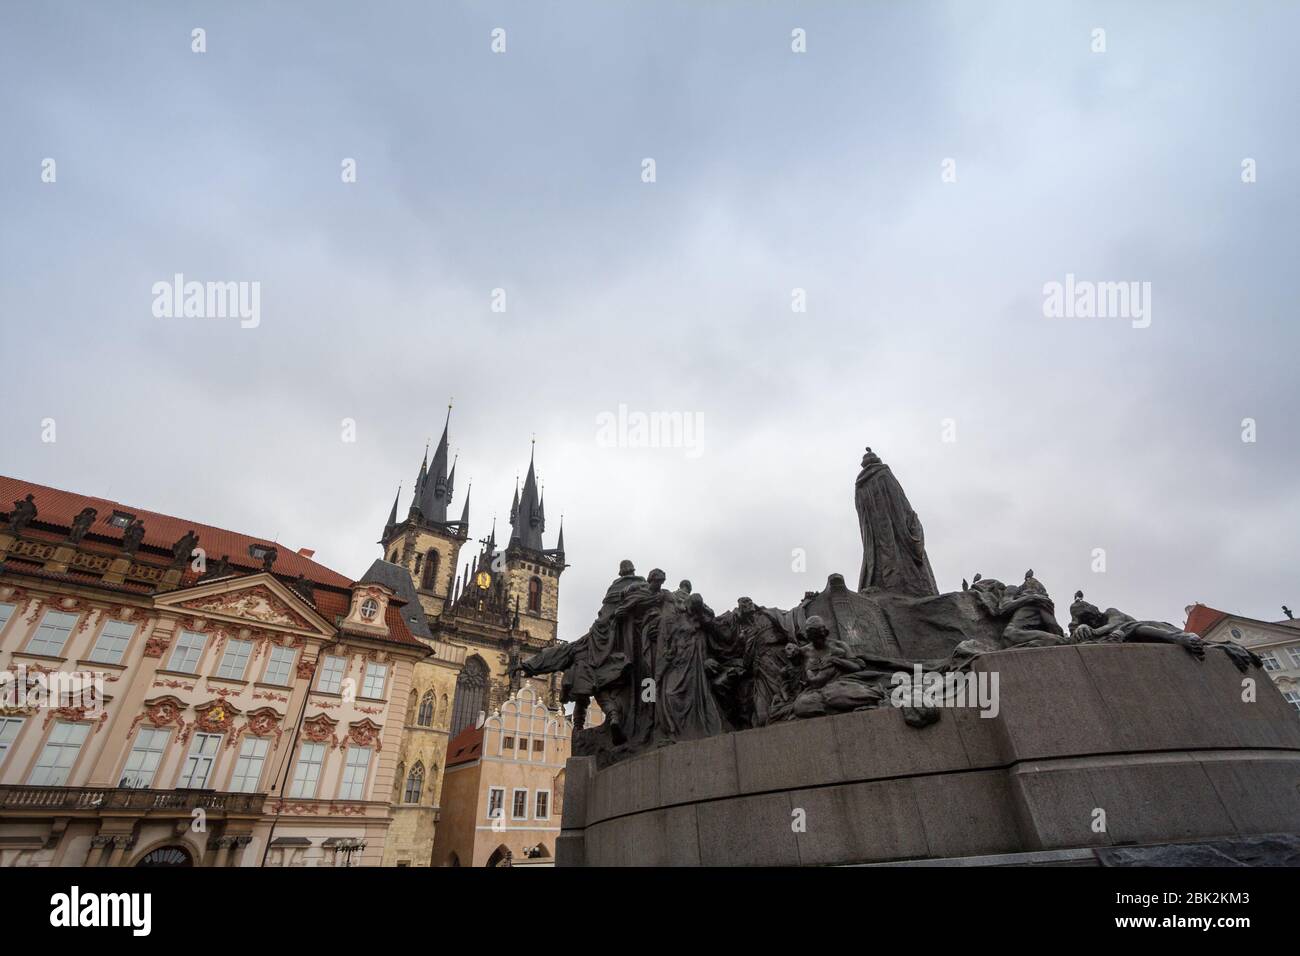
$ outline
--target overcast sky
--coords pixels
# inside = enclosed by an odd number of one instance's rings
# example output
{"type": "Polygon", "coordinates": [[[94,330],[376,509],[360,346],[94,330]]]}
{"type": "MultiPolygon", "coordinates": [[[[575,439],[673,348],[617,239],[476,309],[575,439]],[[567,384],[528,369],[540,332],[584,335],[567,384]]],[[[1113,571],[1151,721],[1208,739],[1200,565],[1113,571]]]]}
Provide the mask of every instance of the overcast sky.
{"type": "Polygon", "coordinates": [[[581,635],[622,558],[689,578],[718,612],[743,595],[787,608],[837,570],[855,582],[861,557],[852,484],[866,444],[892,467],[921,518],[941,590],[976,572],[1015,581],[1031,566],[1055,598],[1062,622],[1076,587],[1097,604],[1178,623],[1195,600],[1266,620],[1299,603],[1300,452],[1297,313],[1299,14],[1294,4],[506,2],[312,3],[10,3],[0,13],[0,297],[5,359],[0,472],[311,548],[322,563],[355,577],[368,567],[399,480],[404,511],[427,437],[437,441],[449,397],[459,463],[455,515],[472,476],[472,536],[505,521],[535,433],[552,546],[563,512],[569,564],[561,589],[561,637],[581,635]],[[1073,273],[1080,280],[1150,282],[1150,327],[1116,318],[1045,318],[1043,286],[1073,273]],[[260,282],[260,321],[154,317],[152,286],[179,273],[194,281],[260,282]],[[598,417],[620,407],[693,415],[698,448],[605,447],[598,417]],[[192,29],[206,30],[206,53],[192,52],[192,29]],[[791,51],[793,29],[806,30],[806,53],[791,51]],[[793,289],[806,290],[807,312],[792,311],[793,289]],[[356,160],[357,182],[342,182],[344,159],[356,160]],[[492,52],[493,29],[505,29],[505,53],[492,52]],[[506,312],[493,312],[493,289],[505,289],[506,312]]]}

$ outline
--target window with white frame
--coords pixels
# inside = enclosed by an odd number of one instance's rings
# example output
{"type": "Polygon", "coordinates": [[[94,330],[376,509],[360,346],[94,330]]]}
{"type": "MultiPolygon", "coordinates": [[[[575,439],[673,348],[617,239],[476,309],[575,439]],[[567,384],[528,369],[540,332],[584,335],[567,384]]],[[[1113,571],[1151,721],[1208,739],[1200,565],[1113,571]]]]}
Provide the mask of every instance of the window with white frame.
{"type": "Polygon", "coordinates": [[[371,662],[367,664],[365,674],[362,693],[363,697],[375,699],[383,699],[388,666],[371,662]]]}
{"type": "Polygon", "coordinates": [[[231,640],[227,642],[216,677],[234,680],[242,680],[244,676],[253,646],[252,641],[231,640]]]}
{"type": "Polygon", "coordinates": [[[90,655],[90,661],[119,665],[137,625],[122,621],[109,621],[102,630],[90,655]]]}
{"type": "Polygon", "coordinates": [[[503,787],[490,787],[488,794],[488,810],[487,815],[489,819],[493,820],[500,819],[503,815],[504,796],[505,792],[503,787]]]}
{"type": "Polygon", "coordinates": [[[1286,700],[1299,710],[1300,710],[1300,691],[1294,690],[1288,690],[1290,691],[1285,691],[1283,695],[1286,700]]]}
{"type": "Polygon", "coordinates": [[[1294,645],[1286,649],[1290,662],[1290,666],[1293,668],[1300,668],[1300,645],[1294,645]]]}
{"type": "Polygon", "coordinates": [[[28,783],[35,786],[63,786],[67,781],[70,770],[88,734],[89,724],[80,723],[57,722],[54,727],[30,775],[28,783]]]}
{"type": "Polygon", "coordinates": [[[1276,654],[1270,651],[1261,651],[1259,655],[1266,671],[1277,671],[1282,669],[1281,664],[1276,654]]]}
{"type": "Polygon", "coordinates": [[[522,820],[527,819],[528,797],[528,790],[525,788],[515,788],[512,793],[512,819],[517,820],[522,820]]]}
{"type": "Polygon", "coordinates": [[[184,673],[197,673],[197,669],[206,641],[206,636],[202,634],[183,630],[177,639],[168,663],[168,670],[184,673]]]}
{"type": "Polygon", "coordinates": [[[347,749],[347,757],[339,793],[339,799],[360,800],[364,798],[366,778],[372,751],[367,747],[358,747],[354,746],[347,749]]]}
{"type": "Polygon", "coordinates": [[[58,657],[61,654],[68,638],[78,618],[79,614],[55,611],[48,611],[42,619],[41,623],[27,646],[27,653],[58,657]]]}
{"type": "Polygon", "coordinates": [[[194,738],[180,777],[176,785],[177,789],[206,789],[219,751],[222,734],[197,733],[194,738]]]}
{"type": "Polygon", "coordinates": [[[346,658],[335,656],[326,656],[323,661],[317,687],[318,691],[329,693],[338,693],[345,675],[347,662],[346,658]]]}
{"type": "Polygon", "coordinates": [[[535,818],[541,820],[545,820],[549,819],[550,802],[550,792],[545,790],[538,790],[535,795],[535,818]]]}
{"type": "Polygon", "coordinates": [[[22,727],[24,719],[15,717],[0,718],[0,765],[2,765],[5,757],[22,727]]]}
{"type": "Polygon", "coordinates": [[[268,750],[268,742],[267,738],[247,737],[243,740],[232,777],[230,788],[232,792],[248,793],[257,792],[263,767],[268,750]]]}
{"type": "Polygon", "coordinates": [[[325,744],[308,742],[301,746],[298,760],[290,790],[290,797],[311,799],[315,797],[325,755],[325,744]]]}
{"type": "Polygon", "coordinates": [[[139,731],[125,765],[118,786],[128,788],[148,788],[152,786],[157,769],[165,752],[170,735],[170,731],[166,729],[142,727],[139,731]]]}
{"type": "Polygon", "coordinates": [[[287,686],[291,683],[290,676],[292,672],[297,653],[295,649],[290,647],[275,646],[272,650],[263,678],[265,683],[287,686]]]}
{"type": "Polygon", "coordinates": [[[0,630],[2,630],[11,618],[16,607],[13,603],[0,602],[0,630]]]}

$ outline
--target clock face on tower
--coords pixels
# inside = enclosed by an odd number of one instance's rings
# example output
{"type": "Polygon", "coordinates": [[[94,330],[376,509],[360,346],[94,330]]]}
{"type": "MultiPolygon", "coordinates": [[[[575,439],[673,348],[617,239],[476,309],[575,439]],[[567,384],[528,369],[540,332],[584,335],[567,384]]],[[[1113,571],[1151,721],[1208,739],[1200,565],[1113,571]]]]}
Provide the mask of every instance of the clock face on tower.
{"type": "Polygon", "coordinates": [[[483,590],[487,590],[490,586],[492,582],[492,577],[491,573],[485,570],[480,570],[475,577],[475,583],[477,587],[483,590]]]}

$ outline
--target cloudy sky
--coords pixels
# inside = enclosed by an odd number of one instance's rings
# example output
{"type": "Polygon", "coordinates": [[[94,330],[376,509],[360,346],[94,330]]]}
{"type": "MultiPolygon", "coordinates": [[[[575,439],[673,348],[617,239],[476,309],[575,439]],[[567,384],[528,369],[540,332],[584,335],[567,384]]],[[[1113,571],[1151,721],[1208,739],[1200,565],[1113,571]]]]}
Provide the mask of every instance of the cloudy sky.
{"type": "Polygon", "coordinates": [[[399,480],[405,509],[426,438],[437,439],[450,395],[460,498],[473,477],[472,535],[505,518],[534,433],[552,543],[563,512],[569,563],[561,595],[561,636],[580,636],[622,557],[688,577],[719,612],[741,595],[786,608],[836,570],[855,581],[860,557],[852,484],[864,444],[890,464],[921,518],[942,590],[977,572],[1014,581],[1031,566],[1065,611],[1076,587],[1098,604],[1179,623],[1194,600],[1268,620],[1300,602],[1296,562],[1300,506],[1296,300],[1300,14],[1293,4],[494,2],[457,3],[13,3],[0,12],[0,316],[4,330],[3,473],[274,538],[352,576],[368,566],[399,480]],[[261,283],[258,327],[230,318],[156,318],[152,286],[179,273],[192,280],[261,283]],[[1045,318],[1043,286],[1077,279],[1151,283],[1149,328],[1123,318],[1045,318]],[[638,448],[598,441],[599,417],[620,408],[692,415],[698,447],[638,448]],[[206,53],[192,52],[194,28],[206,30],[206,53]],[[791,51],[794,29],[806,30],[806,53],[791,51]],[[356,183],[342,182],[343,160],[356,160],[356,183]]]}

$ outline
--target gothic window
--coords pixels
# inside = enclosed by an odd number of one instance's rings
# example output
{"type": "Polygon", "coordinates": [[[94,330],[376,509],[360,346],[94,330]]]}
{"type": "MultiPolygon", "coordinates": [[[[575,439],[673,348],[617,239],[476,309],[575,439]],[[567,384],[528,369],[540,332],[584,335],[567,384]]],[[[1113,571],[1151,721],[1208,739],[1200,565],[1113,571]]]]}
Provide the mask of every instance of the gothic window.
{"type": "Polygon", "coordinates": [[[432,590],[435,588],[439,557],[438,552],[431,548],[427,553],[426,559],[424,565],[421,588],[425,590],[432,590]]]}
{"type": "Polygon", "coordinates": [[[528,591],[528,610],[532,612],[541,612],[542,583],[540,578],[534,576],[529,580],[528,591]]]}
{"type": "Polygon", "coordinates": [[[421,726],[428,727],[432,725],[434,713],[434,703],[435,699],[433,691],[431,690],[426,692],[420,702],[417,723],[421,726]]]}
{"type": "Polygon", "coordinates": [[[479,714],[484,708],[486,696],[488,669],[482,658],[476,655],[468,659],[457,680],[450,732],[452,739],[467,726],[474,724],[479,714]]]}
{"type": "Polygon", "coordinates": [[[425,773],[422,763],[417,762],[407,778],[403,803],[419,804],[421,796],[425,773]]]}

